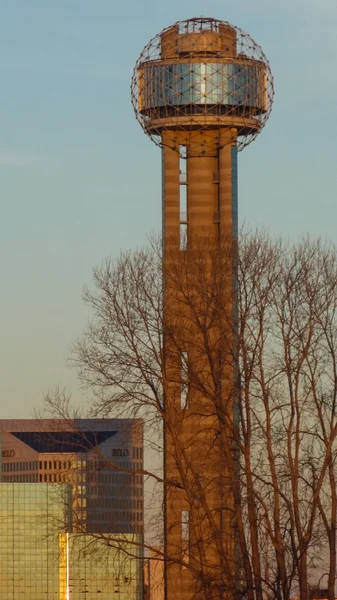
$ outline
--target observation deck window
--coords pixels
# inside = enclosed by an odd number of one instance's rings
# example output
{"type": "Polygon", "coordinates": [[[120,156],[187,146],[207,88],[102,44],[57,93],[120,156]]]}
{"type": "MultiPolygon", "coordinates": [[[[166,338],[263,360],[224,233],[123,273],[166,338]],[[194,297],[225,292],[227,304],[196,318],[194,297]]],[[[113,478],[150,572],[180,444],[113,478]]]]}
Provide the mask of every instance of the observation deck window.
{"type": "Polygon", "coordinates": [[[235,106],[243,106],[260,110],[265,110],[264,101],[265,90],[264,81],[265,70],[263,65],[251,64],[238,60],[237,62],[211,63],[184,63],[156,65],[150,64],[144,64],[142,72],[144,87],[143,110],[162,107],[169,105],[180,106],[191,104],[217,104],[235,106]]]}

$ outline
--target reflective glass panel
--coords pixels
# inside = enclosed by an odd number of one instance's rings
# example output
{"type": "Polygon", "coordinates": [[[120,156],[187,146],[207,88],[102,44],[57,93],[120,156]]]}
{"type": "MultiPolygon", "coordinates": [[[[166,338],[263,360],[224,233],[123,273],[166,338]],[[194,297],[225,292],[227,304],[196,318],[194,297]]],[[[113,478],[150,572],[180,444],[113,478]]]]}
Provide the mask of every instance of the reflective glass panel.
{"type": "Polygon", "coordinates": [[[154,65],[145,66],[143,70],[144,84],[144,104],[145,108],[163,107],[168,105],[175,106],[185,106],[189,104],[217,104],[263,108],[264,86],[263,78],[264,72],[263,67],[255,64],[234,63],[182,63],[167,65],[154,65]]]}

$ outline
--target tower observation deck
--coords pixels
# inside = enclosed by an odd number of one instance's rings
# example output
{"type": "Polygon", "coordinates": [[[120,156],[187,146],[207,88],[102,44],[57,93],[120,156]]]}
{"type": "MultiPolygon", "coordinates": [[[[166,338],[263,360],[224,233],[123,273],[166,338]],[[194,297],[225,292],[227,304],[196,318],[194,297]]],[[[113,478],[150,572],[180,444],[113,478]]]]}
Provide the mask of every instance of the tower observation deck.
{"type": "MultiPolygon", "coordinates": [[[[232,247],[225,261],[230,289],[225,303],[229,314],[236,314],[236,254],[238,226],[237,153],[255,139],[269,118],[274,95],[273,78],[269,64],[262,50],[249,35],[227,22],[209,18],[193,18],[166,28],[146,45],[135,66],[131,88],[135,116],[145,132],[162,150],[164,278],[164,311],[168,329],[179,328],[179,313],[181,317],[181,327],[186,317],[186,308],[182,309],[173,282],[174,252],[184,253],[183,260],[191,267],[187,285],[198,290],[191,263],[195,260],[195,244],[202,240],[217,244],[220,253],[224,240],[232,247]]],[[[166,354],[166,374],[170,372],[165,399],[165,412],[175,416],[181,453],[187,457],[184,471],[188,482],[194,481],[195,489],[202,487],[206,508],[189,496],[184,488],[181,467],[177,459],[177,443],[171,418],[169,428],[164,417],[165,525],[165,600],[226,599],[235,592],[233,584],[238,572],[232,490],[229,485],[223,451],[218,441],[219,415],[211,407],[210,401],[191,385],[188,376],[183,399],[181,390],[185,386],[177,385],[184,360],[192,372],[198,370],[193,349],[181,347],[179,354],[168,339],[163,341],[166,354]],[[200,578],[211,582],[208,588],[200,582],[200,578]],[[213,533],[217,523],[219,535],[213,533]],[[214,584],[222,578],[222,585],[214,584]]],[[[227,335],[226,355],[232,358],[226,362],[226,385],[221,386],[219,405],[223,405],[230,422],[236,409],[232,383],[235,378],[235,353],[227,335]]],[[[216,326],[216,338],[222,338],[221,323],[216,326]]],[[[205,368],[205,382],[209,374],[205,368]]]]}

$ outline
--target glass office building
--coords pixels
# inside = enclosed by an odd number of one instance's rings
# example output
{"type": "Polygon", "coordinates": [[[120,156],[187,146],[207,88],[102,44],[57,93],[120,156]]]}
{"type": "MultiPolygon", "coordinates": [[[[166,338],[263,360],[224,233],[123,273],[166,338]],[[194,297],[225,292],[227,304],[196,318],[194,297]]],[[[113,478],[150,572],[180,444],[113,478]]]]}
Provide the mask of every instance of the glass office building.
{"type": "Polygon", "coordinates": [[[105,539],[91,535],[61,534],[61,546],[63,550],[60,563],[60,572],[66,575],[66,579],[63,583],[61,598],[65,597],[74,600],[81,600],[85,598],[89,600],[141,600],[143,596],[143,584],[141,563],[142,553],[140,536],[136,534],[124,534],[111,535],[111,547],[106,546],[109,536],[105,539]]]}
{"type": "Polygon", "coordinates": [[[73,495],[73,527],[82,532],[90,532],[137,534],[143,534],[143,477],[141,473],[143,466],[143,448],[142,421],[138,419],[77,419],[72,421],[20,419],[21,420],[0,420],[0,446],[1,450],[0,475],[0,482],[31,483],[68,483],[72,485],[73,495]]]}
{"type": "Polygon", "coordinates": [[[0,423],[0,600],[76,600],[84,597],[88,600],[141,600],[143,593],[142,571],[143,505],[142,450],[142,424],[140,420],[79,420],[70,425],[61,421],[7,420],[0,423]]]}
{"type": "Polygon", "coordinates": [[[69,485],[48,485],[1,483],[0,488],[0,593],[1,600],[60,600],[67,597],[61,594],[61,582],[65,575],[60,572],[59,547],[60,532],[70,526],[68,509],[71,490],[69,485]]]}
{"type": "Polygon", "coordinates": [[[72,492],[70,485],[50,484],[33,484],[6,483],[0,485],[0,600],[79,600],[84,597],[89,600],[142,600],[141,536],[134,534],[83,535],[70,533],[72,524],[71,496],[72,492]]]}

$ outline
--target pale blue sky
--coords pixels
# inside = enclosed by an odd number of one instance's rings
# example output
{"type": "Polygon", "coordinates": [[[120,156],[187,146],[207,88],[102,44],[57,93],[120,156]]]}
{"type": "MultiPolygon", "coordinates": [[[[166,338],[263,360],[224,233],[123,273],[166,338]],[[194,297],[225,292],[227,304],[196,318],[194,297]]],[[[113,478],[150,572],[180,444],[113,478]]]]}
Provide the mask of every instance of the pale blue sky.
{"type": "Polygon", "coordinates": [[[86,402],[78,387],[75,374],[65,364],[70,345],[84,327],[88,315],[81,302],[82,285],[91,281],[91,268],[108,255],[144,242],[149,231],[160,229],[161,207],[160,151],[142,132],[133,115],[129,97],[130,78],[133,66],[144,45],[159,31],[177,20],[202,15],[230,21],[250,33],[263,48],[270,61],[275,75],[276,97],[271,119],[257,141],[239,155],[239,217],[254,227],[258,225],[293,238],[304,233],[321,234],[337,241],[337,75],[337,0],[208,0],[132,1],[93,0],[0,0],[0,203],[1,330],[0,341],[0,418],[29,417],[35,408],[41,406],[43,392],[60,384],[72,392],[75,402],[86,402]]]}

